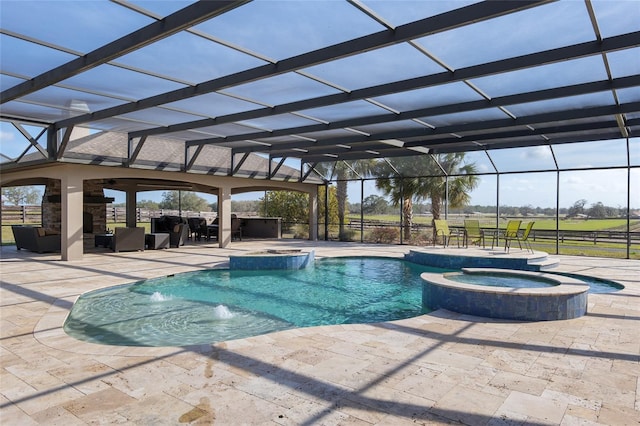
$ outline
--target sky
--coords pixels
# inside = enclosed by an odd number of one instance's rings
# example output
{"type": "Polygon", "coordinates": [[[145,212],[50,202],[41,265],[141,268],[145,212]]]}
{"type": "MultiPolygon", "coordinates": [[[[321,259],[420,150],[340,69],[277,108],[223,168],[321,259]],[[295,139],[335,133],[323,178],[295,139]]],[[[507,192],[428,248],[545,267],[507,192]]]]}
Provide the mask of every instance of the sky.
{"type": "MultiPolygon", "coordinates": [[[[618,140],[591,143],[558,145],[551,150],[547,147],[491,151],[491,158],[499,171],[555,170],[554,156],[560,169],[598,167],[604,170],[562,172],[559,176],[554,172],[500,175],[500,201],[502,205],[555,207],[555,187],[559,178],[561,207],[570,207],[576,200],[587,199],[587,205],[598,202],[613,206],[626,205],[627,171],[607,169],[627,165],[625,141],[618,140]]],[[[358,12],[348,2],[290,2],[256,1],[201,25],[199,29],[217,34],[233,43],[276,59],[286,58],[322,46],[357,37],[381,29],[380,25],[358,12]],[[237,21],[249,24],[250,31],[237,31],[237,21]],[[296,14],[296,20],[286,14],[291,11],[296,14]]],[[[419,42],[455,69],[476,63],[594,39],[586,8],[576,8],[569,2],[557,2],[542,7],[551,12],[545,16],[543,38],[537,26],[533,35],[524,30],[512,31],[504,38],[504,25],[514,26],[538,12],[533,9],[485,23],[476,23],[485,30],[466,34],[473,26],[420,38],[419,42]]],[[[23,32],[80,51],[88,51],[113,39],[113,33],[125,34],[151,21],[112,3],[78,2],[68,17],[52,2],[42,2],[39,8],[21,7],[21,2],[3,2],[2,27],[12,31],[23,32]],[[105,21],[95,8],[103,8],[121,18],[105,21]],[[73,31],[81,31],[84,37],[68,37],[73,31]],[[72,29],[66,23],[71,19],[77,24],[72,29]]],[[[261,63],[238,54],[228,61],[216,61],[217,50],[195,37],[182,34],[161,40],[158,45],[170,50],[180,64],[181,78],[197,81],[237,71],[261,63]],[[191,55],[183,47],[185,42],[198,43],[199,55],[191,55]]],[[[385,79],[384,69],[410,77],[425,73],[426,59],[408,54],[392,57],[393,68],[385,67],[385,57],[374,51],[363,54],[381,62],[374,72],[363,73],[359,67],[351,67],[356,73],[345,73],[343,67],[333,67],[331,63],[309,68],[314,74],[352,89],[378,83],[365,78],[385,79]],[[397,57],[409,58],[398,66],[397,57]]],[[[599,78],[591,74],[602,61],[593,64],[575,60],[575,67],[564,73],[551,66],[541,68],[545,78],[537,80],[524,71],[485,77],[473,82],[494,96],[507,95],[513,84],[529,84],[528,90],[542,89],[535,84],[547,85],[577,75],[589,81],[599,78]]],[[[406,1],[401,3],[363,0],[365,4],[397,26],[412,21],[424,14],[445,12],[451,6],[460,7],[465,3],[406,1]]],[[[595,0],[593,4],[603,37],[607,37],[637,29],[638,9],[629,9],[629,2],[595,0]]],[[[265,84],[248,84],[229,89],[236,95],[254,97],[275,105],[295,99],[295,90],[276,90],[265,84]]],[[[162,74],[175,72],[174,61],[157,61],[153,45],[117,59],[131,66],[149,67],[162,74]]],[[[0,122],[0,154],[13,158],[21,154],[29,144],[9,123],[0,122]]],[[[614,76],[637,74],[640,62],[629,59],[638,49],[609,54],[614,76]]],[[[34,74],[50,67],[47,61],[59,60],[52,55],[14,64],[6,62],[0,65],[2,71],[34,74]]],[[[472,204],[493,205],[496,201],[496,176],[485,176],[472,194],[472,204]]],[[[133,2],[164,16],[190,2],[133,2]]],[[[483,152],[468,153],[468,159],[482,173],[494,172],[493,166],[483,152]]],[[[640,207],[640,171],[631,169],[632,206],[640,207]]],[[[630,164],[640,166],[640,139],[631,139],[630,164]]],[[[360,202],[360,182],[349,185],[349,202],[360,202]]],[[[139,194],[139,199],[161,200],[162,191],[139,194]]],[[[130,85],[118,80],[117,85],[133,90],[152,90],[142,84],[130,85]]],[[[381,195],[373,182],[366,182],[364,197],[371,194],[381,195]]],[[[233,196],[234,200],[258,199],[263,193],[251,193],[233,196]]],[[[117,202],[124,202],[124,193],[112,193],[117,202]]],[[[440,86],[440,97],[453,96],[440,86]]],[[[212,203],[216,196],[199,194],[212,203]]],[[[11,46],[9,37],[5,37],[5,52],[11,46]]],[[[359,61],[358,56],[335,62],[359,61]]],[[[523,108],[536,106],[524,104],[512,108],[523,108]]],[[[393,49],[407,48],[401,44],[393,49]]],[[[416,91],[422,98],[425,92],[416,91]]],[[[427,72],[438,72],[437,67],[427,72]]]]}

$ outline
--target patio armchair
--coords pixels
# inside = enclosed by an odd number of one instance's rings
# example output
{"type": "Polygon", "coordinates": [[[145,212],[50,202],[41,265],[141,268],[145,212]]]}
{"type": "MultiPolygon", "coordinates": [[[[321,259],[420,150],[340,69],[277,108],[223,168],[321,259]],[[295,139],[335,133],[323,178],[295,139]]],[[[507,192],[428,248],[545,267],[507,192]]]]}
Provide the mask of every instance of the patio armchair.
{"type": "Polygon", "coordinates": [[[172,229],[169,231],[170,237],[170,247],[177,248],[184,245],[189,236],[189,228],[188,224],[183,223],[179,223],[174,225],[172,229]]]}
{"type": "MultiPolygon", "coordinates": [[[[199,232],[201,236],[202,237],[206,238],[207,242],[211,240],[212,232],[214,228],[210,226],[205,218],[200,218],[199,227],[199,232]]],[[[215,239],[217,239],[217,228],[215,231],[215,239]]]]}
{"type": "Polygon", "coordinates": [[[460,247],[459,240],[459,232],[456,230],[451,231],[446,220],[442,220],[434,220],[434,227],[433,244],[435,247],[438,236],[442,236],[443,240],[443,246],[447,247],[449,244],[452,236],[456,236],[458,248],[460,247]]]}
{"type": "MultiPolygon", "coordinates": [[[[509,220],[505,229],[502,235],[505,241],[505,251],[509,252],[511,243],[514,240],[518,240],[520,245],[520,239],[518,233],[522,220],[509,220]]],[[[495,233],[492,243],[492,250],[496,241],[496,240],[500,238],[499,232],[495,233]]]]}
{"type": "Polygon", "coordinates": [[[480,226],[479,220],[468,219],[464,221],[464,246],[467,247],[469,246],[469,242],[478,244],[478,247],[482,242],[482,247],[485,248],[485,236],[483,231],[480,226]]]}
{"type": "Polygon", "coordinates": [[[127,251],[144,251],[145,247],[145,227],[116,227],[114,231],[114,235],[111,241],[111,248],[114,252],[127,251]]]}
{"type": "Polygon", "coordinates": [[[530,253],[535,253],[531,246],[529,239],[530,234],[535,222],[531,220],[527,225],[520,240],[523,244],[524,242],[526,249],[532,252],[530,253]]]}
{"type": "Polygon", "coordinates": [[[209,230],[206,219],[202,217],[194,217],[188,219],[189,230],[193,240],[200,240],[203,238],[210,239],[209,230]]]}
{"type": "Polygon", "coordinates": [[[187,222],[189,227],[189,238],[194,239],[192,240],[199,239],[200,239],[199,226],[199,218],[195,218],[191,217],[193,218],[187,218],[187,222]]]}

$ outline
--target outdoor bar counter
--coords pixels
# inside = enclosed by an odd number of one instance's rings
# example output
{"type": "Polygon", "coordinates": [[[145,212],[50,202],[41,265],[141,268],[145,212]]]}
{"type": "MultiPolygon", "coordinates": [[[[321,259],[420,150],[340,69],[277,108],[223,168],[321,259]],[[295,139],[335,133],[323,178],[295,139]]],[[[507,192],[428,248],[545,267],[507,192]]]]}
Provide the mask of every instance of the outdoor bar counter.
{"type": "Polygon", "coordinates": [[[281,238],[282,233],[281,228],[282,219],[278,217],[243,217],[239,218],[241,222],[242,238],[281,238]]]}

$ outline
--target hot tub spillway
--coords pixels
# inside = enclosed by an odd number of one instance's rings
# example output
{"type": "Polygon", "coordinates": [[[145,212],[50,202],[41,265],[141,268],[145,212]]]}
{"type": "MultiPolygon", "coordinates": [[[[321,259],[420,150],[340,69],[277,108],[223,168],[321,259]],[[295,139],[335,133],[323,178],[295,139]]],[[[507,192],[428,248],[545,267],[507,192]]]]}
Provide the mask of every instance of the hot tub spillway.
{"type": "Polygon", "coordinates": [[[421,276],[423,283],[422,304],[430,310],[445,309],[464,314],[493,318],[532,321],[541,321],[571,319],[583,316],[587,310],[588,285],[579,280],[564,276],[527,271],[480,268],[463,268],[462,272],[440,274],[424,272],[421,276]],[[515,276],[526,279],[549,281],[550,287],[530,288],[498,287],[464,283],[451,280],[447,276],[465,274],[484,274],[488,276],[515,276]]]}
{"type": "Polygon", "coordinates": [[[252,252],[239,255],[233,255],[229,256],[229,270],[294,270],[306,268],[313,264],[315,256],[314,251],[304,252],[298,249],[280,249],[276,250],[266,250],[258,252],[252,252]]]}

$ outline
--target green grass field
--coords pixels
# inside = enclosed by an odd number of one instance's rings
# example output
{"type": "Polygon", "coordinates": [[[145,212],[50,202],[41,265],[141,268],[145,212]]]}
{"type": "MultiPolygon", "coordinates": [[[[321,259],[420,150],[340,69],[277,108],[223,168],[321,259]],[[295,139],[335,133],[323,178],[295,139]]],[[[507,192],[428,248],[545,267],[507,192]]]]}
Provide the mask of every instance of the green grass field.
{"type": "MultiPolygon", "coordinates": [[[[559,229],[570,231],[574,230],[587,231],[614,230],[625,230],[627,225],[627,219],[590,219],[588,220],[561,220],[560,223],[559,229]]],[[[536,222],[533,229],[544,230],[556,230],[556,220],[536,220],[536,222]]],[[[640,225],[640,221],[636,220],[631,220],[631,229],[640,225]]],[[[528,220],[524,220],[523,222],[528,222],[528,220]]]]}
{"type": "MultiPolygon", "coordinates": [[[[623,231],[626,229],[627,219],[599,219],[577,220],[562,220],[561,218],[559,229],[567,231],[591,231],[618,230],[623,231]]],[[[523,225],[531,221],[536,221],[533,229],[540,230],[556,230],[556,221],[551,219],[539,219],[532,217],[532,218],[522,218],[523,225]]],[[[364,215],[364,221],[399,222],[399,215],[364,215]]],[[[431,225],[431,217],[419,216],[414,216],[412,221],[416,224],[425,225],[431,225]]],[[[495,218],[481,217],[479,219],[482,227],[495,227],[495,218]]],[[[455,226],[462,226],[465,217],[461,216],[453,216],[449,222],[455,226]]],[[[640,220],[631,220],[631,229],[640,228],[640,220]]],[[[360,215],[348,215],[348,220],[360,221],[360,215]]],[[[507,220],[500,219],[500,226],[501,228],[506,226],[507,220]]]]}
{"type": "MultiPolygon", "coordinates": [[[[626,228],[626,219],[592,219],[588,220],[560,220],[560,230],[569,231],[596,231],[615,230],[624,231],[626,228]]],[[[556,230],[556,220],[542,219],[531,219],[536,221],[533,229],[538,230],[556,230]]],[[[363,219],[368,220],[386,222],[398,222],[399,218],[395,215],[365,215],[363,219]]],[[[11,230],[11,223],[4,223],[2,227],[2,240],[3,244],[13,244],[14,242],[11,230]]],[[[431,217],[417,216],[414,219],[414,223],[424,225],[431,225],[431,217]]],[[[481,219],[481,225],[484,227],[495,227],[495,219],[488,219],[481,219]]],[[[640,229],[640,220],[631,220],[631,229],[636,230],[640,229]]],[[[461,226],[464,218],[462,216],[459,220],[455,219],[451,221],[453,225],[461,226]]],[[[112,229],[118,226],[125,226],[125,223],[109,223],[108,227],[112,229]]],[[[347,220],[360,220],[360,215],[349,215],[347,220]]],[[[150,233],[150,223],[146,223],[140,223],[139,226],[145,226],[150,233]]],[[[500,223],[501,227],[506,226],[506,221],[501,219],[500,223]]],[[[523,219],[523,223],[529,222],[529,219],[523,219]]]]}
{"type": "MultiPolygon", "coordinates": [[[[583,241],[576,241],[566,240],[560,244],[559,249],[560,254],[571,255],[594,256],[616,258],[626,258],[626,243],[607,242],[599,239],[596,244],[587,239],[583,241]]],[[[578,220],[561,220],[559,226],[559,231],[583,231],[587,232],[602,231],[625,231],[627,226],[627,219],[600,219],[578,220]]],[[[548,218],[524,218],[522,228],[529,222],[533,220],[535,224],[533,229],[543,231],[556,231],[556,221],[548,218]]],[[[556,253],[556,245],[555,238],[538,239],[530,242],[534,249],[552,253],[556,253]]],[[[399,224],[399,219],[397,215],[364,215],[364,221],[378,221],[386,224],[393,223],[399,224]]],[[[451,215],[449,222],[451,226],[463,226],[465,217],[461,215],[451,215]]],[[[481,227],[495,228],[495,217],[480,217],[481,227]]],[[[640,244],[633,243],[630,247],[630,259],[640,259],[640,244]]],[[[431,218],[423,216],[414,216],[414,224],[426,226],[431,226],[431,218]]],[[[632,220],[630,223],[632,231],[640,231],[640,220],[632,220]]],[[[360,215],[349,215],[348,220],[360,221],[360,215]]],[[[501,219],[498,227],[502,228],[506,227],[507,219],[501,219]]],[[[359,242],[359,231],[354,239],[359,242]]]]}
{"type": "MultiPolygon", "coordinates": [[[[595,244],[585,241],[566,241],[560,245],[560,254],[594,256],[618,258],[626,258],[626,248],[624,244],[599,241],[595,244]]],[[[560,220],[560,230],[567,231],[602,231],[611,230],[624,231],[626,227],[626,219],[595,219],[591,220],[560,220]]],[[[533,249],[555,253],[555,240],[542,240],[532,241],[533,249]]],[[[10,223],[4,223],[2,227],[2,245],[15,245],[10,223]]],[[[543,219],[535,221],[534,230],[556,230],[556,220],[543,219]]],[[[398,222],[398,216],[392,215],[366,215],[364,220],[372,220],[386,222],[398,222]]],[[[632,259],[640,259],[640,244],[632,244],[630,250],[632,259]]],[[[414,217],[415,224],[430,225],[432,219],[422,216],[414,217]]],[[[494,226],[496,220],[487,218],[481,221],[482,226],[490,228],[494,226]]],[[[640,230],[640,220],[631,220],[631,230],[640,230]]],[[[106,225],[111,229],[125,225],[125,223],[115,223],[111,222],[106,225]]],[[[465,217],[460,216],[458,220],[453,220],[451,224],[461,226],[465,217]]],[[[138,224],[146,228],[146,232],[150,232],[150,222],[138,224]]],[[[360,220],[359,215],[349,215],[348,219],[360,220]]],[[[354,232],[354,241],[360,241],[359,232],[354,232]]],[[[506,220],[500,220],[501,227],[506,226],[506,220]]],[[[528,223],[529,219],[524,219],[522,223],[528,223]]]]}

